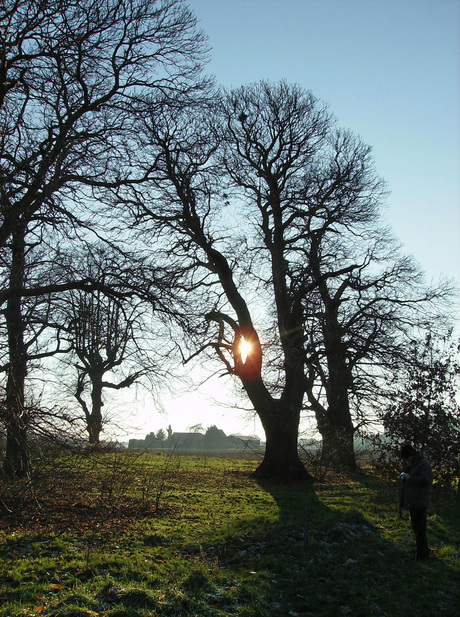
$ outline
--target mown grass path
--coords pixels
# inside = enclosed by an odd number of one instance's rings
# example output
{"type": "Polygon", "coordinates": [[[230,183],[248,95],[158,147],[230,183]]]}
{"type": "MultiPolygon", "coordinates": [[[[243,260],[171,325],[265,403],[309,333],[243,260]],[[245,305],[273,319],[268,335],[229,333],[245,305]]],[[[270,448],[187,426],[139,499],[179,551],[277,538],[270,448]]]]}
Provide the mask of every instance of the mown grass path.
{"type": "Polygon", "coordinates": [[[398,519],[396,486],[365,473],[353,478],[332,477],[312,489],[256,482],[250,475],[256,464],[250,461],[181,457],[101,455],[102,465],[83,463],[80,472],[44,474],[32,497],[6,486],[2,495],[3,513],[0,522],[0,616],[82,617],[86,615],[118,617],[174,616],[217,617],[226,615],[259,617],[302,616],[409,616],[460,615],[460,503],[434,500],[429,512],[429,538],[434,557],[426,562],[413,562],[413,539],[408,518],[398,519]],[[308,546],[304,534],[305,506],[308,505],[308,546]]]}

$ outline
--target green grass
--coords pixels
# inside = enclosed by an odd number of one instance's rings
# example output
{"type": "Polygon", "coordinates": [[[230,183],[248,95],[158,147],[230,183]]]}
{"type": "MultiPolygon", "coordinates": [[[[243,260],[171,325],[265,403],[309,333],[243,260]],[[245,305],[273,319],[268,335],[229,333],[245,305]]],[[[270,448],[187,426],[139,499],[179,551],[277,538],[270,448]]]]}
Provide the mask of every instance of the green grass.
{"type": "MultiPolygon", "coordinates": [[[[21,493],[21,510],[0,518],[0,617],[32,616],[75,617],[94,615],[117,617],[176,616],[217,617],[228,615],[243,617],[316,616],[424,616],[460,614],[460,561],[459,502],[434,501],[429,512],[429,540],[435,556],[426,562],[413,563],[413,539],[409,519],[398,519],[396,486],[374,477],[370,472],[351,478],[333,477],[311,489],[257,482],[249,476],[256,463],[249,461],[151,456],[137,457],[102,455],[103,467],[84,463],[84,473],[59,479],[59,473],[44,475],[33,499],[21,493]],[[308,504],[308,543],[305,547],[304,514],[308,504]],[[56,494],[50,489],[51,475],[56,494]]],[[[6,502],[11,487],[0,497],[6,502]]]]}

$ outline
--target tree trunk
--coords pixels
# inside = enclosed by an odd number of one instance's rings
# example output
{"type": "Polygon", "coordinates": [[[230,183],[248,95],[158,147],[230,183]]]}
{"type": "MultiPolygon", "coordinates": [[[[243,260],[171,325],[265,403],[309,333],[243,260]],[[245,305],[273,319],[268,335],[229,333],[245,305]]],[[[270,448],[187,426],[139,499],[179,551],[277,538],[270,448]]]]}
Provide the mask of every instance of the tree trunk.
{"type": "Polygon", "coordinates": [[[254,473],[254,477],[258,479],[270,479],[285,482],[313,482],[312,478],[305,468],[299,457],[297,440],[298,436],[298,427],[293,424],[287,424],[281,425],[280,421],[266,418],[264,424],[266,443],[264,458],[254,473]]]}
{"type": "Polygon", "coordinates": [[[339,471],[355,472],[357,468],[354,447],[354,428],[350,411],[348,393],[349,380],[347,367],[343,358],[338,357],[335,362],[329,361],[329,386],[327,390],[328,408],[326,417],[317,423],[323,440],[323,457],[325,461],[330,461],[333,468],[339,471]]]}
{"type": "Polygon", "coordinates": [[[294,400],[278,400],[271,397],[260,379],[255,382],[245,382],[245,388],[261,420],[265,433],[266,443],[264,457],[261,463],[254,473],[254,477],[258,479],[273,479],[283,482],[312,482],[313,480],[301,461],[298,452],[298,432],[301,404],[294,404],[294,400]]]}
{"type": "Polygon", "coordinates": [[[356,472],[357,468],[354,447],[354,429],[349,408],[348,395],[345,389],[340,397],[336,388],[333,395],[328,396],[328,408],[326,410],[319,405],[313,405],[315,412],[317,421],[318,429],[322,437],[322,453],[325,464],[330,466],[337,471],[343,471],[356,472]]]}
{"type": "Polygon", "coordinates": [[[322,448],[322,454],[325,465],[330,465],[334,470],[338,471],[357,472],[357,467],[354,449],[354,434],[353,427],[327,423],[322,424],[321,434],[323,443],[322,448]]]}
{"type": "Polygon", "coordinates": [[[325,283],[321,287],[326,310],[326,317],[323,326],[324,341],[327,359],[328,379],[325,388],[328,407],[326,413],[317,414],[318,428],[323,438],[323,458],[326,464],[330,464],[332,468],[338,471],[356,472],[357,468],[354,450],[354,429],[350,411],[349,398],[349,389],[352,384],[351,373],[346,360],[346,347],[342,341],[341,328],[338,319],[338,303],[329,298],[325,283]]]}
{"type": "MultiPolygon", "coordinates": [[[[29,415],[25,405],[25,380],[27,372],[27,350],[24,341],[24,328],[22,316],[21,296],[11,296],[8,301],[5,313],[8,337],[9,357],[5,403],[5,421],[7,438],[4,468],[6,474],[13,477],[25,477],[29,476],[31,469],[27,438],[29,423],[29,415]]],[[[14,231],[12,239],[12,261],[10,277],[10,289],[22,289],[24,284],[25,260],[25,229],[21,226],[14,231]]]]}
{"type": "Polygon", "coordinates": [[[102,383],[102,375],[94,373],[90,375],[92,386],[91,399],[92,405],[91,412],[87,418],[87,428],[89,436],[89,443],[96,446],[100,444],[100,435],[102,431],[102,408],[103,404],[102,399],[102,392],[103,388],[102,383]]]}
{"type": "MultiPolygon", "coordinates": [[[[281,482],[312,482],[313,480],[301,461],[298,452],[298,430],[303,397],[303,389],[301,376],[292,371],[287,371],[289,378],[280,399],[273,398],[263,382],[261,375],[262,351],[258,336],[252,327],[243,331],[244,339],[251,342],[252,350],[247,363],[235,362],[235,371],[241,379],[244,387],[263,425],[266,441],[264,457],[261,463],[254,473],[254,477],[258,479],[274,479],[281,482]]],[[[286,366],[292,363],[292,353],[286,366]]]]}
{"type": "Polygon", "coordinates": [[[31,470],[31,466],[27,439],[28,431],[27,418],[16,413],[13,417],[9,408],[10,416],[7,421],[7,436],[4,468],[5,474],[11,477],[22,478],[30,476],[31,470]]]}

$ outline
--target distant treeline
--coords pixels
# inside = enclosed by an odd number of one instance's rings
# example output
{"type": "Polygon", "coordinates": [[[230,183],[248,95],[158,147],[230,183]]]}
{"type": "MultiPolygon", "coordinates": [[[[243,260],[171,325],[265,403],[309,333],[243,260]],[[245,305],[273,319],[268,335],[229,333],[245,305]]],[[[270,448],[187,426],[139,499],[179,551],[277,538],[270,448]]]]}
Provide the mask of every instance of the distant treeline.
{"type": "Polygon", "coordinates": [[[222,430],[215,427],[210,427],[206,433],[192,432],[177,432],[169,433],[166,438],[161,431],[157,437],[154,433],[150,433],[143,439],[129,439],[128,448],[134,450],[156,450],[160,449],[193,450],[232,450],[250,448],[257,448],[261,446],[261,442],[259,438],[255,436],[232,435],[228,436],[222,430]]]}

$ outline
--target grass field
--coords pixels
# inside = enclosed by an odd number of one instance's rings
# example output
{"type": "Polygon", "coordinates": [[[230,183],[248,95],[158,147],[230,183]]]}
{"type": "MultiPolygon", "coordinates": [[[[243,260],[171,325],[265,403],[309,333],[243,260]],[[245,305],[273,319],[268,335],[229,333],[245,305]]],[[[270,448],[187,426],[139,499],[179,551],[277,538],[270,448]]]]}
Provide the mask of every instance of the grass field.
{"type": "Polygon", "coordinates": [[[257,482],[250,477],[256,462],[224,459],[150,455],[102,455],[76,463],[68,461],[44,470],[32,493],[26,486],[4,486],[0,496],[0,617],[38,616],[61,617],[101,616],[114,617],[176,616],[217,617],[227,615],[259,617],[332,616],[409,616],[460,615],[460,503],[434,499],[429,511],[429,539],[434,557],[426,562],[413,562],[413,538],[408,517],[398,518],[396,485],[378,479],[369,471],[353,478],[332,476],[311,489],[257,482]]]}

